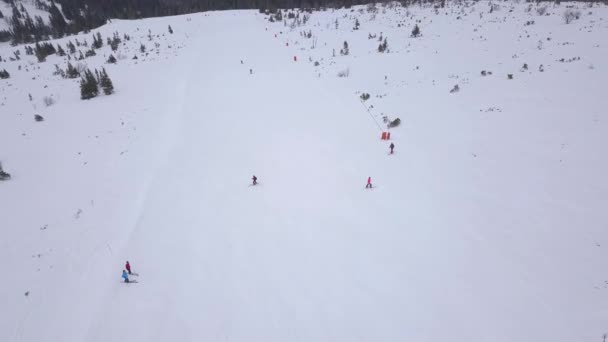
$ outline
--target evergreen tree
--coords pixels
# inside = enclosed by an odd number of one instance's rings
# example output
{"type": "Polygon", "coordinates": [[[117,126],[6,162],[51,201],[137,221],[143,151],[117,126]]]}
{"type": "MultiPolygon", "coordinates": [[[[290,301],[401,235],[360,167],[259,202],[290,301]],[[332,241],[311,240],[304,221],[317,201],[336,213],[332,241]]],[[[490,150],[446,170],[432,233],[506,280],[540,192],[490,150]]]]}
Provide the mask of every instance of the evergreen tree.
{"type": "Polygon", "coordinates": [[[54,2],[51,2],[51,5],[49,9],[49,17],[51,26],[56,37],[63,37],[67,29],[67,24],[63,16],[60,11],[57,7],[54,2]]]}
{"type": "Polygon", "coordinates": [[[36,42],[35,47],[35,54],[39,62],[43,62],[45,61],[47,56],[56,53],[55,47],[51,44],[47,42],[41,44],[36,42]]]}
{"type": "Polygon", "coordinates": [[[116,51],[118,49],[118,45],[122,42],[121,41],[119,34],[116,32],[115,32],[111,41],[110,44],[112,51],[116,51]]]}
{"type": "Polygon", "coordinates": [[[72,41],[69,41],[67,45],[70,54],[74,54],[76,52],[76,48],[74,44],[73,45],[72,41]]]}
{"type": "Polygon", "coordinates": [[[412,29],[412,33],[411,36],[415,38],[419,36],[421,33],[420,29],[417,24],[416,24],[413,30],[412,29]]]}
{"type": "Polygon", "coordinates": [[[66,54],[64,50],[61,46],[62,45],[58,45],[57,48],[57,55],[61,56],[65,56],[66,54]]]}
{"type": "Polygon", "coordinates": [[[378,48],[378,52],[383,53],[387,51],[388,47],[387,37],[386,39],[385,37],[383,43],[380,44],[378,48]]]}
{"type": "Polygon", "coordinates": [[[92,49],[98,49],[102,47],[103,45],[103,40],[100,33],[99,32],[95,35],[93,35],[93,41],[92,46],[91,44],[92,49]]]}
{"type": "Polygon", "coordinates": [[[11,40],[11,35],[10,31],[4,30],[0,30],[0,42],[7,42],[11,40]]]}
{"type": "Polygon", "coordinates": [[[91,71],[87,69],[84,75],[81,79],[81,85],[80,83],[81,93],[81,99],[85,100],[86,99],[90,99],[96,97],[99,93],[99,88],[98,83],[95,77],[91,71]]]}
{"type": "Polygon", "coordinates": [[[72,79],[76,78],[80,76],[80,72],[70,63],[68,61],[66,72],[66,77],[72,79]]]}
{"type": "Polygon", "coordinates": [[[12,5],[12,17],[14,18],[21,19],[22,17],[21,13],[20,12],[17,8],[13,2],[12,5]]]}
{"type": "Polygon", "coordinates": [[[111,53],[110,56],[108,58],[107,63],[114,64],[118,61],[116,59],[111,53]]]}
{"type": "Polygon", "coordinates": [[[102,88],[105,95],[109,95],[113,93],[114,91],[113,83],[112,82],[105,69],[106,68],[103,68],[101,73],[100,80],[100,84],[102,88]]]}

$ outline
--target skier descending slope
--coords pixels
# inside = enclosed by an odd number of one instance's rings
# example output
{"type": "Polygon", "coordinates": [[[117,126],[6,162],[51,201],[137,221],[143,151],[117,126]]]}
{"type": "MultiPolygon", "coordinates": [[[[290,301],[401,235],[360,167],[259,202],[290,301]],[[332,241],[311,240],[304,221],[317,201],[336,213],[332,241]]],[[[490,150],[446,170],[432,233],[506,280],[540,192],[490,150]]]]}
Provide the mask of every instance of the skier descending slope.
{"type": "Polygon", "coordinates": [[[371,177],[368,177],[367,183],[366,185],[366,189],[368,188],[372,188],[371,177]]]}
{"type": "Polygon", "coordinates": [[[253,180],[252,185],[257,185],[257,177],[254,175],[253,174],[252,180],[252,182],[253,180]]]}
{"type": "Polygon", "coordinates": [[[393,152],[395,146],[394,143],[391,143],[389,147],[390,149],[390,154],[393,154],[394,150],[393,152]]]}
{"type": "Polygon", "coordinates": [[[126,261],[125,267],[129,275],[133,274],[132,273],[131,268],[129,261],[126,261]]]}

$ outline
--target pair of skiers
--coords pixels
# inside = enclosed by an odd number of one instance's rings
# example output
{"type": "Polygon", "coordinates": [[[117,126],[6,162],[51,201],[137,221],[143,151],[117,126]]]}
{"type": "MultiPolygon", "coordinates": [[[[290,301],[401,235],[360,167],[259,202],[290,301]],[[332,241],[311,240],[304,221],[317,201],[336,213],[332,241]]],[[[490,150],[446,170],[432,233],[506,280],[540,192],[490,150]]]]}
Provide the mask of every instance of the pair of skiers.
{"type": "Polygon", "coordinates": [[[132,274],[131,267],[129,261],[126,261],[125,268],[127,270],[123,270],[122,273],[122,278],[123,278],[125,283],[129,283],[130,281],[128,276],[132,274]]]}

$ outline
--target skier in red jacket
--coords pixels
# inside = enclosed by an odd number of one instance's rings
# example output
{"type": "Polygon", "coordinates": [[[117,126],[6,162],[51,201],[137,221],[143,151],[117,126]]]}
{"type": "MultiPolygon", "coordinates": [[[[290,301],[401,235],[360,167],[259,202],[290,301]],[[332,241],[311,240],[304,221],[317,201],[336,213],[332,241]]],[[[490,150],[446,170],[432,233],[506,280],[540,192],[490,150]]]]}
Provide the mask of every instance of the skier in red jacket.
{"type": "Polygon", "coordinates": [[[371,177],[368,177],[367,184],[366,183],[366,188],[372,188],[371,177]]]}
{"type": "Polygon", "coordinates": [[[126,261],[125,268],[130,276],[132,273],[129,261],[126,261]]]}

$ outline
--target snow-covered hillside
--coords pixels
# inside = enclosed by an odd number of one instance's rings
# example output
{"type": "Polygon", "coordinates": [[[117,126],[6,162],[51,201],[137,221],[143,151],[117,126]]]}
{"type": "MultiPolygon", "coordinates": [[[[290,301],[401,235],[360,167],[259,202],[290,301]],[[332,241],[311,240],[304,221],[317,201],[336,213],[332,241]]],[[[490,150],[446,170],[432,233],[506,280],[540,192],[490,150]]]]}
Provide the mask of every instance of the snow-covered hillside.
{"type": "Polygon", "coordinates": [[[283,20],[253,11],[226,11],[132,21],[115,20],[91,33],[52,41],[54,46],[80,43],[69,57],[49,56],[41,63],[22,46],[0,45],[1,66],[11,77],[0,81],[0,163],[11,179],[0,182],[0,264],[6,279],[0,286],[0,341],[311,341],[601,341],[608,328],[608,161],[608,101],[603,90],[608,74],[608,6],[579,4],[482,3],[447,3],[445,8],[390,5],[312,12],[282,12],[283,20]],[[69,63],[81,70],[106,68],[116,93],[81,101],[78,78],[68,80],[54,73],[69,63]],[[127,259],[138,274],[135,285],[122,283],[120,276],[127,259]],[[402,124],[390,130],[395,154],[379,136],[388,129],[384,120],[400,119],[402,124]],[[78,60],[99,32],[105,44],[93,56],[78,60]],[[116,33],[122,39],[115,52],[105,41],[116,33]],[[579,12],[578,18],[566,25],[565,11],[579,12]],[[412,37],[413,25],[420,27],[420,36],[412,37]],[[261,184],[249,186],[254,173],[261,184]],[[375,188],[364,189],[369,176],[375,188]],[[386,51],[377,51],[386,38],[386,51]],[[118,63],[106,63],[111,54],[118,63]]]}
{"type": "MultiPolygon", "coordinates": [[[[37,0],[14,0],[13,2],[20,16],[24,17],[28,15],[33,19],[38,16],[42,18],[45,24],[49,24],[49,14],[47,9],[41,6],[51,6],[51,1],[45,0],[39,0],[37,5],[37,0]]],[[[0,1],[0,11],[3,15],[3,17],[0,21],[0,30],[6,30],[10,29],[9,23],[13,16],[13,8],[11,4],[4,1],[0,1]]],[[[61,8],[60,3],[55,5],[61,8]]]]}

